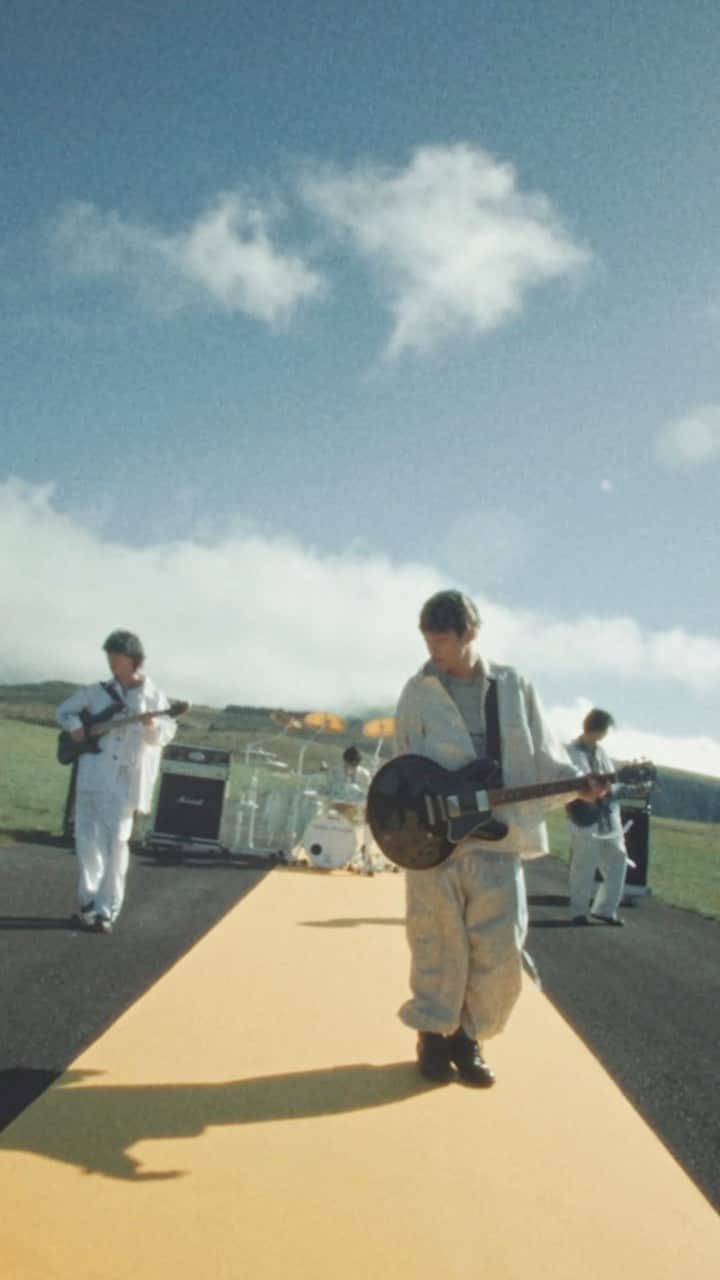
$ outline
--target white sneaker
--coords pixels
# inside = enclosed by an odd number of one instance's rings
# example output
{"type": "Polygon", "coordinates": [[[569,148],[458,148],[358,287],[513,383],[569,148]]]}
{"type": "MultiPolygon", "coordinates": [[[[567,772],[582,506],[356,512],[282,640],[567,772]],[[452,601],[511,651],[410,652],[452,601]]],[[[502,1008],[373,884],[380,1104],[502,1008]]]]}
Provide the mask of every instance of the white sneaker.
{"type": "Polygon", "coordinates": [[[76,914],[83,925],[90,928],[95,925],[97,918],[97,913],[93,902],[92,901],[80,906],[76,914]]]}

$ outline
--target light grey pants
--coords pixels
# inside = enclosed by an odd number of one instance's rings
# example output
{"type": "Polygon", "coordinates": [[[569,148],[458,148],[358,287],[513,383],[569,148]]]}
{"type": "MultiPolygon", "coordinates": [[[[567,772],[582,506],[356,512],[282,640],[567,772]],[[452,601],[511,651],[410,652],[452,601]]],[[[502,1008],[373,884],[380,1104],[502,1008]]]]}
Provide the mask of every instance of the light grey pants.
{"type": "Polygon", "coordinates": [[[470,1037],[483,1041],[501,1032],[521,991],[523,946],[527,930],[527,907],[524,873],[519,856],[477,850],[477,846],[466,851],[458,850],[440,867],[406,873],[407,901],[406,930],[411,953],[410,987],[413,995],[398,1011],[403,1023],[418,1030],[450,1034],[461,1025],[470,1037]]]}
{"type": "Polygon", "coordinates": [[[109,793],[102,790],[79,790],[76,798],[75,839],[78,864],[78,898],[81,907],[92,901],[97,912],[115,920],[123,904],[129,859],[129,842],[133,825],[133,811],[128,812],[127,795],[109,793]]]}
{"type": "Polygon", "coordinates": [[[610,917],[615,916],[623,895],[627,863],[627,855],[624,837],[621,833],[605,838],[598,838],[591,829],[573,830],[571,842],[571,857],[569,877],[570,909],[573,916],[583,915],[587,913],[594,886],[595,871],[599,868],[604,878],[594,894],[591,910],[595,914],[610,917]]]}

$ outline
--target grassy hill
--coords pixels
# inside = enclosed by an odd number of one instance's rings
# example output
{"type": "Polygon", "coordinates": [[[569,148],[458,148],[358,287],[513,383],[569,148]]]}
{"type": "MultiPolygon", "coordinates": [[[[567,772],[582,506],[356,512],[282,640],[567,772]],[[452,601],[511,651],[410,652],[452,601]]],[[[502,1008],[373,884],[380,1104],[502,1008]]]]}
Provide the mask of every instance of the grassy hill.
{"type": "MultiPolygon", "coordinates": [[[[223,710],[197,704],[179,724],[178,741],[227,749],[240,761],[250,745],[259,741],[273,751],[291,767],[297,759],[300,743],[307,741],[309,735],[291,732],[283,736],[271,718],[273,708],[228,705],[223,710]]],[[[660,766],[652,797],[653,812],[658,817],[713,823],[720,823],[720,779],[660,766]]],[[[35,684],[17,685],[0,685],[0,718],[8,718],[30,724],[55,726],[55,707],[77,687],[59,680],[35,684]]],[[[375,750],[375,742],[362,738],[362,724],[372,717],[390,714],[380,709],[367,712],[363,718],[346,718],[347,729],[344,733],[320,734],[309,744],[305,757],[305,769],[309,772],[319,769],[323,762],[334,763],[346,746],[355,743],[370,756],[375,750]]],[[[307,709],[285,709],[301,719],[307,709]]],[[[383,753],[388,754],[389,746],[386,742],[383,753]]]]}
{"type": "MultiPolygon", "coordinates": [[[[8,843],[16,838],[43,838],[60,835],[70,771],[56,763],[54,709],[74,686],[48,681],[42,685],[0,686],[0,757],[4,762],[0,776],[0,842],[8,843]]],[[[720,781],[662,768],[654,793],[648,881],[654,894],[668,902],[720,919],[720,781]],[[711,821],[688,818],[683,812],[694,795],[694,812],[713,813],[711,821]]],[[[269,708],[231,707],[221,710],[198,706],[179,722],[177,741],[200,746],[216,746],[232,753],[231,789],[237,794],[259,773],[265,773],[265,785],[276,788],[289,785],[289,779],[258,767],[258,756],[248,749],[260,746],[288,765],[288,775],[296,766],[302,749],[304,773],[311,775],[339,760],[343,749],[353,741],[371,757],[377,744],[361,737],[362,720],[348,720],[345,733],[320,733],[311,740],[308,731],[284,733],[272,720],[269,708]]],[[[553,853],[567,860],[568,834],[562,809],[550,813],[549,828],[553,853]]],[[[384,743],[382,756],[389,755],[390,743],[384,743]]]]}

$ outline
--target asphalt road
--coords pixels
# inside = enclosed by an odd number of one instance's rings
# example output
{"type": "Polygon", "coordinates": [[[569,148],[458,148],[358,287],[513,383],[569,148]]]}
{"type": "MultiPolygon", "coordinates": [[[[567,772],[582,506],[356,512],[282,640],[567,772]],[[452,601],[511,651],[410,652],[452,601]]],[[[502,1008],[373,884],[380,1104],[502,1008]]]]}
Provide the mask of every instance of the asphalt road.
{"type": "Polygon", "coordinates": [[[621,1089],[717,1209],[720,1204],[720,924],[646,896],[620,910],[627,926],[621,930],[600,923],[581,928],[570,924],[567,893],[567,868],[557,858],[548,857],[526,864],[531,923],[528,947],[538,969],[545,993],[605,1067],[621,1089]]]}
{"type": "Polygon", "coordinates": [[[65,1068],[267,874],[221,858],[167,866],[140,854],[131,860],[126,901],[120,920],[111,936],[81,931],[74,921],[76,863],[73,853],[66,848],[20,845],[0,849],[0,1024],[5,1032],[0,1041],[0,1129],[54,1080],[65,1068]]]}
{"type": "MultiPolygon", "coordinates": [[[[599,924],[581,930],[569,924],[564,865],[547,857],[527,866],[531,914],[529,948],[541,974],[543,989],[710,1201],[720,1210],[720,1056],[720,925],[646,897],[624,911],[628,927],[616,930],[599,924]]],[[[25,845],[0,848],[0,1021],[5,1033],[0,1044],[0,1128],[52,1082],[91,1042],[269,872],[225,860],[159,865],[141,854],[132,860],[126,908],[112,936],[81,933],[72,922],[75,863],[71,851],[53,847],[25,845]]],[[[632,1205],[628,1205],[628,1227],[632,1227],[632,1205]]]]}

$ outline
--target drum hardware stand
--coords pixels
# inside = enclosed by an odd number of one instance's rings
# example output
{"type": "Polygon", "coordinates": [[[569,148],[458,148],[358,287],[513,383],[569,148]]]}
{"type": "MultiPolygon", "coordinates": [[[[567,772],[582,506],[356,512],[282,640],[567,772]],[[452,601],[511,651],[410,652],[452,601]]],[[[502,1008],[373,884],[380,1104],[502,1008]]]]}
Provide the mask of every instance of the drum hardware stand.
{"type": "Polygon", "coordinates": [[[296,772],[298,779],[292,806],[290,818],[289,845],[289,854],[292,860],[293,853],[298,837],[298,824],[303,773],[304,758],[308,748],[323,730],[319,728],[303,745],[299,753],[296,772]]]}
{"type": "MultiPolygon", "coordinates": [[[[253,771],[247,791],[241,792],[237,814],[234,838],[236,846],[240,844],[245,811],[248,815],[248,831],[247,848],[251,850],[255,849],[255,827],[259,805],[258,801],[259,779],[258,766],[253,771]]],[[[287,769],[286,763],[273,758],[267,758],[267,753],[263,753],[263,763],[278,769],[287,769]]],[[[257,748],[251,745],[247,749],[245,755],[245,763],[249,764],[251,753],[257,755],[257,748]]]]}
{"type": "Polygon", "coordinates": [[[314,729],[313,733],[304,743],[300,751],[297,764],[297,776],[298,780],[290,818],[289,849],[291,859],[299,835],[298,828],[299,814],[303,772],[304,758],[308,748],[321,732],[345,732],[347,726],[344,720],[336,714],[331,712],[307,712],[303,718],[302,725],[314,729]]]}
{"type": "MultiPolygon", "coordinates": [[[[281,731],[247,744],[244,754],[244,764],[249,767],[252,756],[260,764],[271,764],[276,768],[286,768],[285,763],[278,760],[274,754],[265,751],[263,745],[285,737],[289,730],[301,727],[299,722],[285,712],[272,712],[271,717],[275,722],[283,726],[281,731]]],[[[241,792],[235,826],[234,839],[236,846],[240,844],[245,810],[248,814],[248,849],[254,850],[255,826],[258,808],[258,766],[252,774],[248,791],[241,792]]]]}
{"type": "Polygon", "coordinates": [[[238,802],[234,836],[234,842],[236,846],[240,846],[246,810],[248,814],[248,838],[247,847],[254,850],[254,833],[255,817],[257,809],[257,770],[252,776],[248,792],[242,791],[238,802]]]}
{"type": "Polygon", "coordinates": [[[385,716],[375,718],[364,723],[361,730],[362,736],[375,740],[376,744],[372,759],[372,767],[374,773],[378,768],[383,744],[386,737],[392,737],[395,730],[395,724],[394,717],[385,716]]]}

